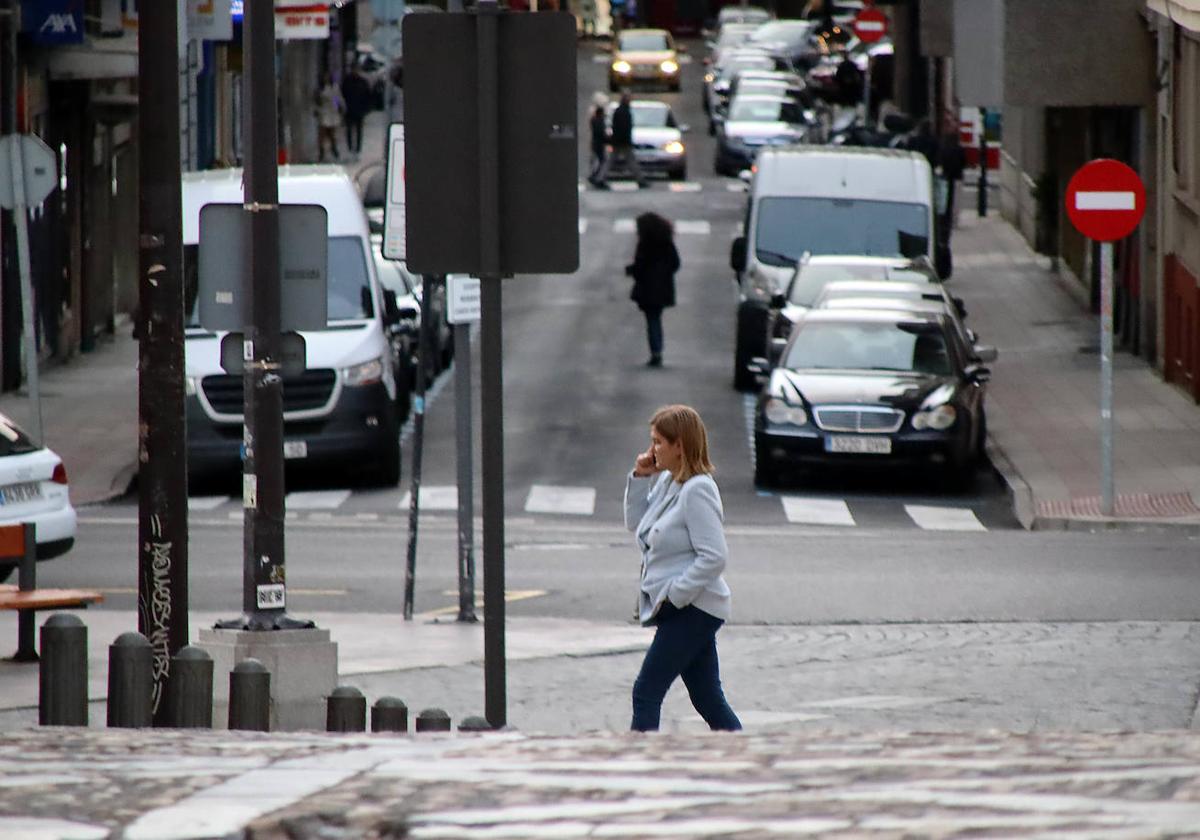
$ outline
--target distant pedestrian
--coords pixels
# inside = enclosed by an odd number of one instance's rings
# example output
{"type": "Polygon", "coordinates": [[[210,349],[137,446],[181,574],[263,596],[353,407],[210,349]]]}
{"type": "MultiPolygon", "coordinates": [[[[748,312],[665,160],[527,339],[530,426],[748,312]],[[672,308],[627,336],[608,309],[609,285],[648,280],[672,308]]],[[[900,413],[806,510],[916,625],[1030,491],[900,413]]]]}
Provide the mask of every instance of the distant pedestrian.
{"type": "Polygon", "coordinates": [[[327,145],[329,147],[334,161],[338,160],[340,156],[336,132],[342,123],[342,118],[345,108],[341,93],[333,82],[330,74],[327,72],[322,75],[322,85],[315,94],[314,105],[318,128],[319,161],[325,161],[327,145]]]}
{"type": "Polygon", "coordinates": [[[671,222],[658,214],[646,212],[636,218],[637,241],[634,262],[626,267],[625,273],[633,277],[634,283],[630,296],[645,315],[650,356],[647,367],[661,367],[664,342],[662,322],[663,309],[675,306],[676,301],[674,276],[680,267],[680,259],[673,241],[673,228],[671,222]]]}
{"type": "Polygon", "coordinates": [[[959,135],[955,130],[943,134],[939,149],[941,173],[947,184],[947,198],[945,214],[949,227],[956,227],[958,200],[958,195],[965,168],[965,154],[959,135]]]}
{"type": "Polygon", "coordinates": [[[621,165],[628,169],[641,188],[648,186],[637,160],[633,143],[633,115],[631,105],[631,97],[627,91],[621,94],[620,103],[612,115],[610,136],[612,151],[606,158],[594,182],[597,187],[603,188],[607,186],[608,174],[614,161],[619,161],[621,165]]]}
{"type": "Polygon", "coordinates": [[[650,420],[650,447],[638,455],[625,483],[624,510],[626,527],[634,533],[643,558],[639,594],[639,617],[643,625],[657,628],[632,690],[632,731],[655,731],[659,728],[662,702],[675,679],[681,676],[693,705],[712,730],[741,730],[742,724],[727,702],[721,686],[715,635],[731,614],[731,591],[722,576],[729,555],[723,529],[723,507],[709,458],[706,428],[698,413],[686,405],[672,405],[659,409],[650,420]]]}
{"type": "Polygon", "coordinates": [[[594,38],[598,35],[597,14],[597,0],[581,0],[580,4],[581,32],[582,36],[586,38],[594,38]]]}
{"type": "Polygon", "coordinates": [[[608,132],[606,115],[605,111],[608,100],[604,94],[596,93],[592,98],[593,110],[589,121],[591,138],[591,166],[588,180],[594,185],[600,185],[599,177],[606,158],[606,150],[608,142],[608,132]]]}
{"type": "Polygon", "coordinates": [[[349,152],[356,155],[361,154],[363,122],[366,115],[371,111],[373,96],[370,84],[353,64],[342,81],[341,91],[344,104],[344,117],[347,147],[349,152]]]}
{"type": "Polygon", "coordinates": [[[622,30],[624,21],[626,0],[610,0],[609,4],[610,16],[610,32],[615,36],[622,30]]]}

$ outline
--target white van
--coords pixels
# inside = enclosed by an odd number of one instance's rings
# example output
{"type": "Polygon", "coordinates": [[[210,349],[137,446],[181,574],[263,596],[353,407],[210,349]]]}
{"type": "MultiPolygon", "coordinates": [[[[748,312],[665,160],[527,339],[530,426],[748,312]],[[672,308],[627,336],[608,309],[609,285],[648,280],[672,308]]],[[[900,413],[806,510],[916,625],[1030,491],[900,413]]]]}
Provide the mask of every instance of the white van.
{"type": "MultiPolygon", "coordinates": [[[[344,170],[337,166],[292,166],[279,168],[279,202],[286,204],[319,204],[328,211],[328,329],[302,333],[306,343],[306,370],[298,377],[283,377],[284,456],[288,461],[338,466],[367,471],[377,483],[393,487],[400,479],[400,453],[394,360],[385,325],[396,315],[395,299],[382,292],[371,253],[367,218],[356,189],[344,170]]],[[[219,364],[221,333],[208,332],[198,325],[195,305],[200,209],[208,203],[243,203],[242,169],[227,169],[184,174],[182,183],[184,267],[188,312],[185,346],[186,408],[189,471],[193,476],[234,475],[241,470],[243,407],[242,377],[226,374],[219,364]]]]}
{"type": "Polygon", "coordinates": [[[804,255],[851,255],[913,258],[925,254],[948,274],[949,254],[947,243],[939,242],[936,226],[933,175],[927,160],[916,152],[887,149],[796,145],[764,149],[757,159],[751,183],[743,234],[733,242],[730,261],[738,282],[737,339],[735,349],[735,387],[746,390],[756,383],[747,366],[752,358],[765,356],[771,299],[785,290],[797,264],[804,255]]]}

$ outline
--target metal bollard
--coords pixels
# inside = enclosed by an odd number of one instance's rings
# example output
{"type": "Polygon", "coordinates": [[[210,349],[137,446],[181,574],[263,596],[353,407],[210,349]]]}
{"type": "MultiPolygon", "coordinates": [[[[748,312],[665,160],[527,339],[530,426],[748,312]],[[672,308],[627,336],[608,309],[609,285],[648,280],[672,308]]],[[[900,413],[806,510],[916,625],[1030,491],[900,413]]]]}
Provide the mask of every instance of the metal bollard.
{"type": "MultiPolygon", "coordinates": [[[[36,590],[36,526],[32,523],[24,523],[22,527],[23,552],[18,571],[18,586],[20,593],[36,590]]],[[[36,613],[33,609],[18,610],[18,648],[13,657],[14,662],[36,662],[39,658],[35,644],[36,626],[36,613]]]]}
{"type": "Polygon", "coordinates": [[[108,727],[133,728],[148,727],[152,725],[153,709],[153,649],[147,638],[138,632],[127,632],[120,635],[109,647],[107,721],[108,727]]]}
{"type": "Polygon", "coordinates": [[[398,698],[386,696],[378,699],[372,708],[371,721],[371,732],[408,732],[408,710],[406,704],[398,698]]]}
{"type": "Polygon", "coordinates": [[[39,724],[45,726],[88,726],[87,677],[87,628],[77,616],[60,612],[49,617],[43,625],[41,633],[41,646],[42,656],[39,675],[39,724]]]}
{"type": "Polygon", "coordinates": [[[236,664],[230,675],[228,730],[270,731],[270,673],[260,661],[252,658],[247,658],[236,664]]]}
{"type": "Polygon", "coordinates": [[[327,699],[327,732],[364,732],[366,727],[366,698],[359,689],[349,686],[338,686],[327,699]]]}
{"type": "Polygon", "coordinates": [[[170,673],[166,690],[167,720],[169,726],[181,728],[212,728],[212,696],[214,667],[211,657],[204,649],[194,646],[184,646],[171,658],[170,673]]]}
{"type": "Polygon", "coordinates": [[[450,716],[444,710],[437,708],[429,708],[421,711],[418,715],[415,722],[415,732],[448,732],[452,729],[450,716]]]}
{"type": "Polygon", "coordinates": [[[492,731],[493,728],[486,719],[480,716],[469,716],[460,722],[458,729],[459,732],[479,732],[492,731]]]}

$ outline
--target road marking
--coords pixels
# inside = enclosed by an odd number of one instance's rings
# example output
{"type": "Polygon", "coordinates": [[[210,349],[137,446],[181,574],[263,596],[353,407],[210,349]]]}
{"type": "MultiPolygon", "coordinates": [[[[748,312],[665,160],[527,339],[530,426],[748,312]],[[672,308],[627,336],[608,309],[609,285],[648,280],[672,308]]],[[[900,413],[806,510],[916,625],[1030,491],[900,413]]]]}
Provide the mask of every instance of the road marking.
{"type": "Polygon", "coordinates": [[[579,235],[584,235],[588,228],[588,219],[584,218],[578,218],[578,231],[579,235]]]}
{"type": "Polygon", "coordinates": [[[340,490],[316,491],[300,491],[287,494],[285,500],[285,509],[294,510],[330,510],[338,508],[350,497],[351,491],[347,489],[340,490]]]}
{"type": "Polygon", "coordinates": [[[622,218],[614,220],[613,227],[613,233],[618,234],[627,234],[636,232],[636,224],[634,219],[622,218]]]}
{"type": "Polygon", "coordinates": [[[137,594],[138,592],[137,588],[133,587],[116,587],[106,588],[102,587],[95,590],[107,595],[112,595],[137,594]]]}
{"type": "Polygon", "coordinates": [[[568,487],[535,484],[531,488],[524,507],[525,511],[531,513],[549,513],[579,515],[590,515],[594,514],[596,492],[594,487],[568,487]]]}
{"type": "MultiPolygon", "coordinates": [[[[456,485],[444,486],[430,486],[421,486],[418,498],[419,506],[422,510],[439,511],[456,511],[458,507],[458,497],[456,485]]],[[[399,504],[401,510],[408,510],[411,504],[412,496],[411,491],[406,491],[399,504]]]]}
{"type": "Polygon", "coordinates": [[[803,708],[809,707],[822,708],[847,708],[876,710],[895,709],[937,704],[952,701],[953,697],[937,696],[918,697],[899,695],[863,695],[804,702],[797,705],[803,708]]]}
{"type": "Polygon", "coordinates": [[[349,590],[343,589],[311,589],[288,587],[286,592],[290,595],[321,596],[344,596],[349,594],[349,590]]]}
{"type": "Polygon", "coordinates": [[[228,496],[204,496],[200,497],[188,497],[188,511],[211,511],[223,504],[231,498],[228,496]]]}
{"type": "Polygon", "coordinates": [[[905,511],[920,528],[928,530],[983,531],[988,530],[978,519],[972,509],[917,505],[905,505],[905,511]]]}
{"type": "Polygon", "coordinates": [[[594,54],[592,58],[593,62],[599,64],[603,64],[608,63],[611,59],[610,55],[600,54],[594,54]]]}
{"type": "Polygon", "coordinates": [[[683,193],[698,192],[702,190],[702,184],[698,182],[672,182],[667,185],[670,192],[679,193],[683,193]]]}
{"type": "Polygon", "coordinates": [[[1136,209],[1136,197],[1133,191],[1082,191],[1075,194],[1075,205],[1077,210],[1094,211],[1132,211],[1136,209]]]}
{"type": "Polygon", "coordinates": [[[677,234],[687,234],[707,236],[711,234],[711,226],[709,221],[705,220],[681,220],[674,223],[674,229],[677,234]]]}
{"type": "Polygon", "coordinates": [[[687,65],[693,63],[693,57],[687,54],[677,55],[677,62],[681,65],[687,65]]]}
{"type": "Polygon", "coordinates": [[[727,191],[732,192],[746,192],[748,189],[748,185],[739,181],[737,182],[726,182],[725,186],[727,191]]]}
{"type": "MultiPolygon", "coordinates": [[[[504,603],[510,603],[548,595],[547,590],[505,590],[504,603]]],[[[419,614],[414,617],[420,619],[434,618],[439,616],[458,613],[459,607],[456,602],[454,605],[437,608],[419,614]]],[[[476,611],[482,614],[485,604],[482,590],[476,589],[474,598],[476,611]]],[[[458,590],[443,590],[442,595],[457,598],[459,594],[458,590]]]]}
{"type": "Polygon", "coordinates": [[[780,500],[783,506],[785,515],[789,522],[799,524],[822,525],[855,526],[856,523],[845,501],[837,499],[816,499],[792,496],[781,496],[780,500]]]}
{"type": "Polygon", "coordinates": [[[637,192],[640,188],[636,181],[614,181],[609,183],[609,190],[617,192],[637,192]]]}

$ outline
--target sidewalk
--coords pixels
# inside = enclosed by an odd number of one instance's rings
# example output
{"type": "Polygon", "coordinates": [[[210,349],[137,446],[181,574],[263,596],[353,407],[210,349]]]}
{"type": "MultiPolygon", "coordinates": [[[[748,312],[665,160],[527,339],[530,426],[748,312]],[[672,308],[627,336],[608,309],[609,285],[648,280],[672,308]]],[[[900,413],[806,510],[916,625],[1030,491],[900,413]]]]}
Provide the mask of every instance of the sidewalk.
{"type": "Polygon", "coordinates": [[[1025,527],[1041,529],[1183,526],[1200,531],[1200,407],[1181,391],[1164,382],[1148,362],[1124,352],[1114,353],[1114,461],[1116,516],[1108,519],[1100,515],[1099,323],[1064,286],[1070,281],[1051,272],[1048,258],[1036,254],[1011,226],[994,214],[985,219],[964,210],[954,237],[955,273],[949,288],[967,302],[969,324],[986,343],[1000,348],[988,393],[989,454],[1010,488],[1016,514],[1025,527]]]}

